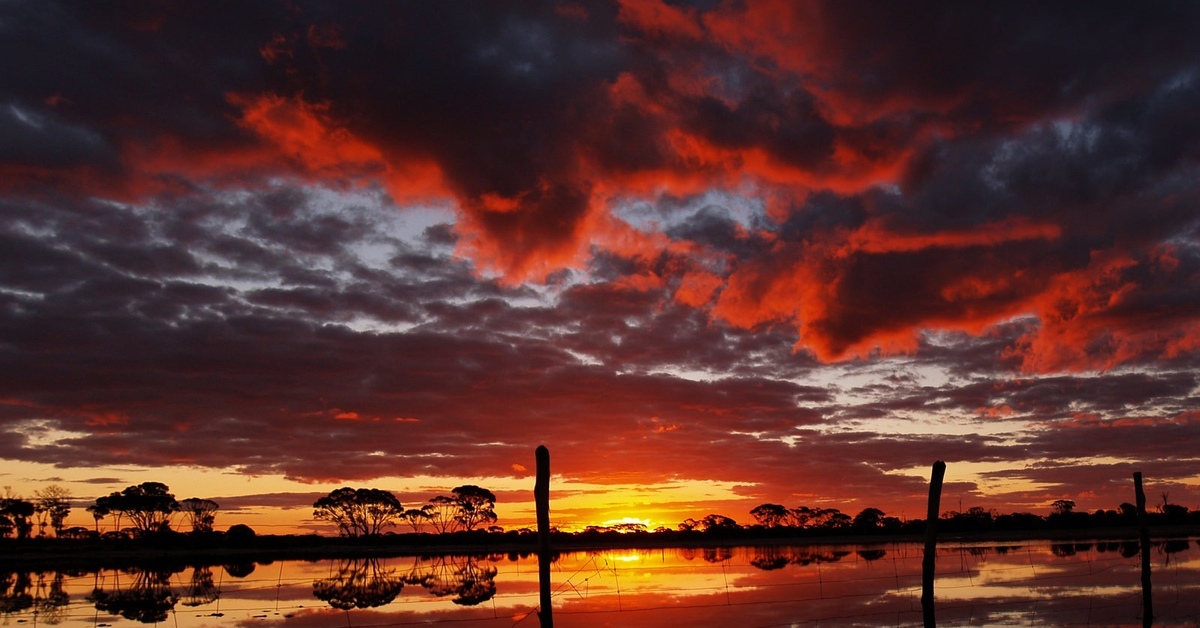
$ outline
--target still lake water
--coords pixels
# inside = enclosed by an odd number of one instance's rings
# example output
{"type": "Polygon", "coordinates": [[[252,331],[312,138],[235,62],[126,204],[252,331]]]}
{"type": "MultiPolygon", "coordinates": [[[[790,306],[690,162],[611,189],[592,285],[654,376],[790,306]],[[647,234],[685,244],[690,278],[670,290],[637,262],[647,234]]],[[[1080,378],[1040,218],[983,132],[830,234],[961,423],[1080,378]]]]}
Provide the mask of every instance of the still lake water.
{"type": "MultiPolygon", "coordinates": [[[[205,566],[163,565],[134,570],[89,572],[15,572],[0,562],[0,626],[128,627],[147,624],[186,627],[369,627],[427,625],[538,627],[539,584],[537,558],[498,554],[487,556],[406,557],[350,560],[287,561],[205,566]]],[[[883,545],[621,550],[565,553],[551,567],[554,627],[635,626],[921,626],[921,546],[912,543],[883,545]]],[[[1037,541],[1010,545],[974,544],[939,546],[936,589],[938,626],[1142,626],[1141,568],[1136,544],[1101,542],[1059,544],[1037,541]]],[[[1152,573],[1155,626],[1200,626],[1200,547],[1192,540],[1154,543],[1152,573]]]]}

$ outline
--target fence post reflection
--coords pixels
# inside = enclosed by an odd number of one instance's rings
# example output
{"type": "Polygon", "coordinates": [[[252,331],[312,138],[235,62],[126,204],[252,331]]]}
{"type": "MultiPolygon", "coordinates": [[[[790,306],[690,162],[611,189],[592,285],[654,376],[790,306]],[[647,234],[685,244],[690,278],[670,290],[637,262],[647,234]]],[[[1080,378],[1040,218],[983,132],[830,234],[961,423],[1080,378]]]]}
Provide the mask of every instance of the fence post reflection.
{"type": "Polygon", "coordinates": [[[536,463],[536,477],[534,491],[537,523],[540,606],[539,616],[541,628],[553,628],[550,580],[550,546],[549,501],[550,461],[548,449],[541,444],[535,451],[536,463]]]}
{"type": "Polygon", "coordinates": [[[934,608],[934,584],[936,557],[936,543],[937,527],[940,509],[940,499],[946,467],[945,462],[940,460],[933,463],[929,493],[926,524],[926,535],[923,559],[922,580],[922,595],[921,599],[924,624],[925,628],[931,628],[936,626],[934,608]]]}
{"type": "Polygon", "coordinates": [[[1145,507],[1146,501],[1142,479],[1142,474],[1140,471],[1133,474],[1136,498],[1136,505],[1140,539],[1142,596],[1143,602],[1143,626],[1148,627],[1153,626],[1153,613],[1151,575],[1150,540],[1145,507]]]}

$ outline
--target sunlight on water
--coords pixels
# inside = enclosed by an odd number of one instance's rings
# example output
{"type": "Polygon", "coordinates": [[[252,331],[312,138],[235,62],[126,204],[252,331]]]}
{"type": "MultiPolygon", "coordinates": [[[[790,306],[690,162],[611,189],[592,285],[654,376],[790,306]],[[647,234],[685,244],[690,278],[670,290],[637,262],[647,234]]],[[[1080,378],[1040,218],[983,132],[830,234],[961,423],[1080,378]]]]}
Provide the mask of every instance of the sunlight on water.
{"type": "MultiPolygon", "coordinates": [[[[16,571],[0,564],[0,626],[119,627],[143,624],[188,627],[279,626],[398,626],[442,623],[472,626],[539,626],[537,558],[505,554],[491,555],[261,562],[203,566],[162,562],[121,569],[16,571]]],[[[921,626],[921,547],[907,543],[871,546],[735,547],[574,552],[561,555],[552,566],[554,626],[921,626]]],[[[1027,543],[1010,545],[976,544],[940,548],[936,592],[938,626],[995,625],[1142,625],[1141,569],[1136,544],[1115,542],[1027,543]]],[[[1195,626],[1200,619],[1200,552],[1195,541],[1155,543],[1152,576],[1156,625],[1195,626]]]]}

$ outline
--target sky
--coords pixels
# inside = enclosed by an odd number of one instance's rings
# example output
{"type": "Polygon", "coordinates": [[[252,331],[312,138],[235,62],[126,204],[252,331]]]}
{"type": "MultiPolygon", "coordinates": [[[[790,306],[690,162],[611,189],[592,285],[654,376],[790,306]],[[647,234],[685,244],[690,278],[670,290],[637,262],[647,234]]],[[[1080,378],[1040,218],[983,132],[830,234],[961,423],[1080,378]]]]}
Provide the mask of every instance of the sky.
{"type": "Polygon", "coordinates": [[[1090,511],[1133,501],[1132,472],[1143,471],[1151,502],[1200,506],[1200,3],[663,1],[567,2],[79,2],[0,0],[0,485],[26,496],[55,483],[88,500],[142,481],[166,482],[177,496],[218,500],[217,527],[244,521],[263,531],[313,530],[311,501],[340,485],[387,488],[410,507],[465,483],[495,491],[500,526],[531,526],[535,447],[551,449],[553,523],[567,529],[627,520],[665,526],[717,512],[748,524],[750,508],[766,502],[923,518],[931,463],[948,463],[942,509],[1047,513],[1058,498],[1090,511]]]}

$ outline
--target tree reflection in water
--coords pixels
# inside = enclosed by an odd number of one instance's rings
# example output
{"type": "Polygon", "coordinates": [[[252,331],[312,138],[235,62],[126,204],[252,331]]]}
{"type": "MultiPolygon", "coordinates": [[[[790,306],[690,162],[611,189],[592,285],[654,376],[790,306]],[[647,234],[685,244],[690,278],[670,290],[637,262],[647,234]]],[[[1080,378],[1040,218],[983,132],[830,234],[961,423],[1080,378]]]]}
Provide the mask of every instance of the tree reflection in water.
{"type": "Polygon", "coordinates": [[[3,569],[0,573],[0,612],[6,615],[18,613],[32,607],[34,603],[34,597],[29,591],[32,585],[31,574],[27,572],[10,572],[3,569]]]}
{"type": "Polygon", "coordinates": [[[180,600],[183,605],[189,607],[196,607],[215,602],[220,596],[220,589],[214,584],[211,566],[193,566],[191,581],[180,600]]]}
{"type": "Polygon", "coordinates": [[[58,624],[63,620],[70,597],[64,587],[64,574],[60,571],[37,573],[0,570],[0,613],[10,615],[33,608],[36,617],[48,624],[58,624]]]}
{"type": "Polygon", "coordinates": [[[97,587],[88,598],[98,610],[143,623],[155,623],[165,621],[179,599],[170,585],[171,576],[183,570],[163,567],[158,568],[136,568],[125,571],[133,576],[133,584],[123,588],[118,584],[114,590],[107,590],[97,587]]]}
{"type": "Polygon", "coordinates": [[[64,573],[56,571],[48,581],[43,573],[38,574],[37,592],[34,597],[34,606],[45,623],[53,625],[61,622],[65,616],[66,608],[70,601],[70,597],[64,588],[64,573]]]}
{"type": "Polygon", "coordinates": [[[396,598],[404,586],[404,580],[395,575],[395,570],[381,568],[378,559],[340,559],[335,575],[313,582],[313,596],[326,602],[335,608],[343,610],[371,608],[388,604],[396,598]]]}
{"type": "MultiPolygon", "coordinates": [[[[751,565],[761,570],[768,571],[780,569],[788,565],[804,566],[817,563],[830,563],[839,561],[846,556],[850,555],[851,551],[817,547],[801,547],[767,546],[754,548],[754,557],[749,561],[751,565]]],[[[882,550],[861,550],[858,554],[869,561],[881,558],[887,553],[882,550]]]]}
{"type": "Polygon", "coordinates": [[[713,548],[703,548],[703,558],[705,562],[712,563],[719,563],[728,561],[732,559],[734,555],[734,551],[732,547],[717,547],[713,548]]]}
{"type": "Polygon", "coordinates": [[[461,582],[455,591],[453,603],[465,606],[474,606],[491,599],[496,593],[495,578],[498,572],[498,568],[491,564],[481,565],[473,559],[468,559],[459,572],[461,582]]]}
{"type": "Polygon", "coordinates": [[[465,606],[474,606],[491,599],[496,593],[495,579],[498,570],[487,557],[460,556],[438,556],[434,557],[422,557],[415,560],[409,572],[404,578],[407,583],[421,586],[437,597],[453,596],[452,603],[465,606]],[[489,561],[484,564],[479,563],[481,559],[489,561]]]}
{"type": "Polygon", "coordinates": [[[256,568],[256,564],[253,562],[247,562],[243,563],[238,563],[223,565],[223,568],[226,573],[232,577],[237,578],[245,578],[252,574],[256,568]]]}
{"type": "MultiPolygon", "coordinates": [[[[488,622],[537,626],[538,565],[534,556],[478,555],[474,557],[393,557],[341,562],[327,557],[281,562],[265,576],[263,562],[248,581],[234,576],[247,573],[254,564],[184,567],[182,563],[160,561],[134,570],[85,571],[16,569],[7,556],[0,556],[0,625],[131,626],[157,621],[166,626],[259,626],[413,625],[488,622]],[[261,611],[274,598],[276,616],[261,611]]],[[[741,547],[578,551],[559,554],[551,586],[571,594],[555,598],[555,625],[574,628],[609,623],[630,626],[699,625],[922,625],[918,596],[923,554],[920,544],[891,543],[870,545],[741,547]]],[[[1136,541],[1109,540],[1027,541],[1012,545],[985,543],[948,544],[940,550],[938,584],[944,593],[937,619],[947,625],[1142,625],[1146,607],[1139,597],[1139,564],[1136,541]]],[[[1194,625],[1200,601],[1200,552],[1193,538],[1154,541],[1150,552],[1155,568],[1154,625],[1194,625]]]]}
{"type": "Polygon", "coordinates": [[[475,557],[439,556],[415,558],[408,572],[401,576],[396,574],[396,570],[383,568],[377,559],[355,559],[339,561],[335,573],[329,577],[313,582],[314,596],[339,609],[366,608],[382,606],[394,600],[406,584],[420,586],[436,597],[452,597],[452,603],[464,606],[473,606],[491,599],[496,593],[495,579],[498,572],[496,567],[475,557]]]}
{"type": "Polygon", "coordinates": [[[876,548],[874,549],[865,549],[856,551],[859,557],[860,557],[869,563],[882,558],[886,556],[887,552],[881,549],[876,548]]]}
{"type": "Polygon", "coordinates": [[[776,547],[767,547],[765,548],[756,548],[755,556],[749,561],[752,566],[764,571],[771,571],[781,569],[790,564],[788,557],[776,547]]]}

